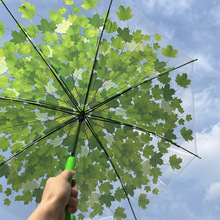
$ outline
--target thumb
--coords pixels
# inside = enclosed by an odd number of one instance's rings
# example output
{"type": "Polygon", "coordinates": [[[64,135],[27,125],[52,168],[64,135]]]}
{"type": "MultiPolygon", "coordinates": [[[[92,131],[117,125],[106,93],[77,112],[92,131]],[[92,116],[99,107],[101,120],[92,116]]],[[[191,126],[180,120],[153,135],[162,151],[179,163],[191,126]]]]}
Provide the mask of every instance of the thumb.
{"type": "Polygon", "coordinates": [[[59,174],[59,176],[60,176],[66,180],[67,180],[67,181],[75,175],[75,171],[71,170],[66,170],[59,174]]]}

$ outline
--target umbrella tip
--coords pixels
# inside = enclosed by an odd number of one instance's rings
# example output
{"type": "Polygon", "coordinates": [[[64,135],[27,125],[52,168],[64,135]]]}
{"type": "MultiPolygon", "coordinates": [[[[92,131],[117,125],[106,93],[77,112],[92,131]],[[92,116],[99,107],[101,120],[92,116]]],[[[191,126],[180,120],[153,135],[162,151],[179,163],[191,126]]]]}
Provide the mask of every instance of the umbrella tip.
{"type": "Polygon", "coordinates": [[[201,157],[197,155],[196,154],[197,158],[202,159],[202,157],[201,157]]]}

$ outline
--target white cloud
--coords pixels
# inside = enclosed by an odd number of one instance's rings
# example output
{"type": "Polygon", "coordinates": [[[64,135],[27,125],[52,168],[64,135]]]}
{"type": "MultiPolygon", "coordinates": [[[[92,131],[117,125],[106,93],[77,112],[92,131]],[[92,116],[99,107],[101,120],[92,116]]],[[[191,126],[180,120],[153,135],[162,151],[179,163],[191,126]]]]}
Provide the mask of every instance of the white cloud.
{"type": "Polygon", "coordinates": [[[194,109],[193,103],[194,105],[193,100],[193,91],[189,88],[190,89],[180,90],[181,94],[178,96],[181,97],[182,101],[182,105],[183,109],[187,112],[188,115],[188,113],[191,114],[193,113],[193,107],[194,109]]]}
{"type": "Polygon", "coordinates": [[[143,8],[146,8],[146,10],[151,11],[153,10],[155,6],[156,0],[146,0],[148,1],[144,0],[141,0],[142,3],[141,4],[146,6],[143,8]]]}
{"type": "Polygon", "coordinates": [[[210,18],[212,22],[213,25],[220,25],[220,12],[219,14],[220,9],[220,5],[213,7],[210,11],[210,18]]]}
{"type": "Polygon", "coordinates": [[[142,2],[141,4],[149,11],[153,11],[156,7],[160,7],[160,11],[168,16],[176,14],[178,14],[178,15],[183,13],[188,9],[190,8],[194,1],[192,0],[183,0],[175,1],[175,2],[172,0],[142,0],[142,2]]]}
{"type": "MultiPolygon", "coordinates": [[[[174,37],[175,33],[175,28],[174,28],[171,26],[167,26],[167,24],[164,24],[162,20],[162,23],[159,24],[158,29],[160,33],[161,35],[162,33],[163,42],[166,39],[170,44],[169,40],[175,41],[174,37]]],[[[175,42],[172,42],[173,47],[174,46],[173,43],[175,42]]]]}
{"type": "Polygon", "coordinates": [[[212,184],[220,181],[219,169],[220,165],[219,155],[220,143],[220,123],[215,124],[209,132],[205,130],[199,133],[197,133],[197,139],[198,153],[202,158],[201,160],[197,159],[195,159],[191,165],[187,168],[181,177],[189,179],[190,178],[195,179],[193,180],[197,181],[197,184],[206,188],[210,186],[212,184]]]}
{"type": "Polygon", "coordinates": [[[211,73],[209,72],[214,72],[214,67],[213,69],[214,63],[214,58],[210,56],[212,55],[210,55],[201,53],[194,53],[196,54],[192,54],[191,57],[197,58],[199,60],[194,64],[194,68],[195,72],[199,73],[199,74],[203,73],[203,74],[208,72],[211,73]]]}
{"type": "Polygon", "coordinates": [[[216,122],[220,121],[220,113],[219,115],[220,109],[220,98],[218,95],[218,87],[213,87],[215,86],[208,88],[207,88],[200,92],[195,94],[195,100],[196,120],[196,124],[198,125],[202,125],[202,124],[207,127],[214,123],[215,125],[216,123],[216,122]],[[206,123],[208,124],[203,124],[206,123]]]}
{"type": "Polygon", "coordinates": [[[208,200],[217,199],[215,198],[220,198],[220,182],[214,182],[216,183],[212,183],[210,186],[207,191],[206,198],[208,200]]]}
{"type": "MultiPolygon", "coordinates": [[[[194,44],[197,44],[197,47],[195,47],[199,50],[197,51],[201,51],[201,49],[207,48],[211,46],[213,45],[209,42],[212,42],[215,37],[216,37],[210,29],[211,29],[210,26],[207,27],[208,24],[204,22],[203,26],[199,26],[201,25],[200,22],[201,18],[199,18],[195,21],[195,25],[191,27],[192,35],[192,40],[194,44]],[[197,23],[197,27],[196,25],[197,23]],[[207,43],[208,42],[210,43],[207,43]]],[[[205,16],[207,16],[206,14],[205,16]]]]}
{"type": "Polygon", "coordinates": [[[192,0],[183,0],[175,1],[175,2],[172,0],[159,0],[159,5],[164,8],[165,12],[163,13],[168,13],[168,15],[175,14],[181,14],[185,12],[189,7],[190,9],[190,7],[193,2],[192,0]]]}

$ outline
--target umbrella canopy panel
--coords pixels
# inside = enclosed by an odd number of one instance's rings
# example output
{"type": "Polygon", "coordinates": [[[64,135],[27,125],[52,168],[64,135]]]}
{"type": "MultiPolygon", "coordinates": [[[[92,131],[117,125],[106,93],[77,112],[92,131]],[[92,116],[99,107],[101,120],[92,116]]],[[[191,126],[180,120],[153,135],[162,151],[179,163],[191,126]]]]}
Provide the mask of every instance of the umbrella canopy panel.
{"type": "Polygon", "coordinates": [[[3,1],[0,5],[1,14],[0,29],[1,42],[0,47],[0,191],[0,206],[25,219],[39,203],[47,179],[59,173],[64,169],[67,157],[73,151],[76,158],[76,177],[79,191],[78,219],[140,219],[144,214],[148,206],[174,179],[193,158],[197,156],[193,133],[193,96],[191,85],[192,65],[193,61],[172,46],[135,8],[130,1],[113,1],[89,0],[77,1],[67,0],[63,1],[19,1],[15,2],[3,1]],[[75,137],[80,126],[78,145],[74,147],[75,137]],[[25,204],[27,213],[20,211],[25,204]]]}

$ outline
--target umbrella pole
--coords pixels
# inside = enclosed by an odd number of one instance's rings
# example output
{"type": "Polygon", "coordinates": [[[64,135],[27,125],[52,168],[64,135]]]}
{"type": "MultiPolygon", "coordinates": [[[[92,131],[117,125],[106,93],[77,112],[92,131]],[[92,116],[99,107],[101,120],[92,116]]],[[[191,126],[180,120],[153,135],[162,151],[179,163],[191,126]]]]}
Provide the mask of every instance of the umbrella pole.
{"type": "MultiPolygon", "coordinates": [[[[71,156],[69,156],[66,163],[65,170],[74,170],[75,166],[75,154],[78,141],[81,127],[82,123],[84,120],[85,114],[83,113],[82,112],[79,116],[79,124],[77,130],[76,136],[75,139],[71,153],[71,156]]],[[[65,211],[65,220],[74,220],[76,219],[75,215],[70,215],[67,211],[66,209],[65,211]]],[[[72,186],[72,179],[70,179],[69,182],[70,182],[70,186],[72,186]]]]}
{"type": "Polygon", "coordinates": [[[79,120],[79,125],[78,126],[76,135],[73,147],[71,152],[71,156],[73,156],[74,158],[76,150],[79,137],[81,127],[82,123],[82,120],[79,120]]]}

